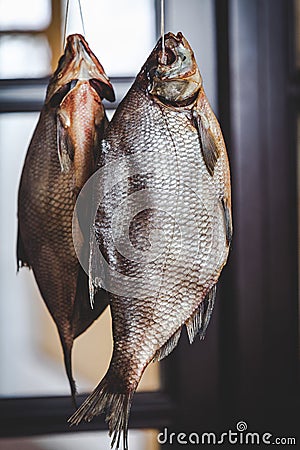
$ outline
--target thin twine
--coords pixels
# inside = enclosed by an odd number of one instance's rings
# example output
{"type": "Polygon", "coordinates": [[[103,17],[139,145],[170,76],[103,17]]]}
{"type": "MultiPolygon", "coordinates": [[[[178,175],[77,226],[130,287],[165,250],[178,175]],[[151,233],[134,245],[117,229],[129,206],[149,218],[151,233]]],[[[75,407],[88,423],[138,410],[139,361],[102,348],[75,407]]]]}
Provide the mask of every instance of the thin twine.
{"type": "Polygon", "coordinates": [[[81,1],[82,0],[78,0],[79,7],[81,20],[83,32],[84,37],[86,35],[84,23],[82,10],[81,1]]]}
{"type": "Polygon", "coordinates": [[[161,0],[161,30],[162,48],[162,55],[161,60],[164,65],[165,63],[166,56],[165,51],[165,17],[164,4],[164,0],[161,0]]]}
{"type": "MultiPolygon", "coordinates": [[[[62,45],[62,49],[64,50],[64,48],[66,41],[67,23],[68,25],[69,10],[70,0],[67,0],[65,16],[64,29],[62,45]]],[[[81,21],[83,33],[84,37],[86,34],[84,22],[82,9],[81,0],[78,0],[78,3],[81,21]]]]}
{"type": "Polygon", "coordinates": [[[62,45],[62,50],[64,50],[65,43],[66,39],[66,34],[67,26],[69,11],[69,0],[67,0],[66,9],[65,17],[64,28],[63,38],[62,45]]]}

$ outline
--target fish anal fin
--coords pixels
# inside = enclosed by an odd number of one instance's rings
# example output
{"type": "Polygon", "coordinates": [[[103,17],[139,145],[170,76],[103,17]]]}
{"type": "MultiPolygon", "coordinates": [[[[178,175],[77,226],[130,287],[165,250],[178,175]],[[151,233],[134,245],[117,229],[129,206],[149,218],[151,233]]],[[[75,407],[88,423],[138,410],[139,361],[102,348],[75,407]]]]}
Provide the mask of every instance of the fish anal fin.
{"type": "Polygon", "coordinates": [[[200,331],[202,326],[204,313],[204,302],[202,301],[198,307],[192,315],[185,324],[186,326],[187,331],[190,344],[192,344],[195,338],[200,331]]]}
{"type": "Polygon", "coordinates": [[[57,127],[57,146],[58,156],[62,172],[68,172],[72,165],[74,158],[74,148],[71,139],[69,135],[70,119],[65,111],[60,109],[57,113],[57,121],[56,119],[57,127]]]}
{"type": "Polygon", "coordinates": [[[232,217],[230,208],[229,208],[227,200],[224,198],[223,197],[221,201],[222,205],[224,214],[224,220],[226,233],[226,237],[227,245],[230,246],[231,244],[233,232],[232,217]]]}
{"type": "Polygon", "coordinates": [[[201,340],[205,338],[206,331],[209,324],[213,309],[215,301],[216,293],[216,285],[214,285],[207,294],[205,298],[203,299],[198,307],[191,316],[185,324],[187,329],[188,337],[191,344],[198,334],[201,340]]]}
{"type": "Polygon", "coordinates": [[[167,341],[156,353],[153,359],[153,363],[155,361],[160,361],[169,355],[174,349],[177,345],[181,334],[181,326],[167,341]]]}
{"type": "Polygon", "coordinates": [[[210,127],[209,122],[205,115],[200,113],[194,108],[192,117],[193,119],[193,123],[198,133],[200,144],[201,151],[205,164],[210,175],[213,176],[215,166],[220,155],[220,152],[210,127]]]}
{"type": "Polygon", "coordinates": [[[19,269],[23,267],[27,267],[31,270],[31,266],[26,253],[23,241],[20,230],[20,226],[18,224],[17,244],[17,271],[19,271],[19,269]]]}
{"type": "Polygon", "coordinates": [[[216,283],[210,290],[206,296],[204,300],[204,304],[205,310],[203,318],[203,322],[200,330],[199,331],[199,335],[200,339],[204,339],[211,317],[213,310],[215,302],[216,296],[216,283]]]}

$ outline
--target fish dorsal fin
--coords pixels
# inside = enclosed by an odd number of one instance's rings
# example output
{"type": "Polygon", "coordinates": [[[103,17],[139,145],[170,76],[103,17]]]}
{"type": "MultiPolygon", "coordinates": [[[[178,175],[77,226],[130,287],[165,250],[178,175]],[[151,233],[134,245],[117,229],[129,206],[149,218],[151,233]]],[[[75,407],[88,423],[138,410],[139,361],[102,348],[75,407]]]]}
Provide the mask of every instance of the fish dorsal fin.
{"type": "Polygon", "coordinates": [[[171,353],[177,345],[181,334],[181,326],[167,341],[156,353],[153,359],[153,361],[159,361],[163,359],[171,353]]]}
{"type": "Polygon", "coordinates": [[[214,285],[208,293],[197,309],[194,312],[186,323],[187,331],[190,343],[192,343],[197,335],[199,335],[200,339],[204,339],[206,332],[212,313],[215,301],[216,293],[216,285],[214,285]]]}
{"type": "Polygon", "coordinates": [[[217,145],[210,127],[209,122],[204,113],[200,113],[194,108],[193,113],[193,123],[198,133],[202,155],[208,171],[211,176],[213,176],[216,163],[220,155],[220,152],[217,145]]]}
{"type": "Polygon", "coordinates": [[[230,208],[228,207],[228,203],[226,199],[224,198],[223,197],[221,201],[222,205],[224,214],[224,220],[225,224],[226,234],[227,245],[230,246],[231,244],[233,232],[232,219],[230,208]]]}
{"type": "Polygon", "coordinates": [[[71,168],[74,157],[74,149],[68,131],[70,127],[70,119],[64,110],[59,110],[57,113],[57,121],[56,119],[57,127],[57,146],[58,156],[62,172],[68,172],[71,168]]]}

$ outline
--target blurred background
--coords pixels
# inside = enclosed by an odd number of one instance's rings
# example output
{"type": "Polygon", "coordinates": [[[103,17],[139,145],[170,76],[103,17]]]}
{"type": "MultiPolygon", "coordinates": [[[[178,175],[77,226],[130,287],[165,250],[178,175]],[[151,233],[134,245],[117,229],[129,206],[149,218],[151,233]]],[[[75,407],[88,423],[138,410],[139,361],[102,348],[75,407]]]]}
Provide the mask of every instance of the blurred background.
{"type": "MultiPolygon", "coordinates": [[[[252,431],[297,435],[299,366],[298,231],[300,171],[298,162],[300,131],[300,0],[165,0],[166,31],[183,32],[194,50],[209,100],[221,123],[229,153],[232,171],[234,223],[235,234],[230,259],[220,282],[218,300],[205,341],[189,346],[184,332],[178,348],[163,363],[150,365],[142,379],[133,409],[130,436],[130,450],[158,449],[157,431],[167,426],[176,432],[226,431],[245,419],[252,431]]],[[[108,433],[96,431],[97,424],[84,428],[88,433],[61,433],[69,430],[65,422],[71,408],[68,383],[65,375],[57,332],[40,296],[32,274],[26,268],[16,273],[17,189],[25,155],[42,106],[49,75],[56,67],[62,48],[66,0],[0,0],[0,316],[0,449],[48,449],[107,448],[109,443],[108,433]],[[51,405],[51,414],[45,414],[51,405]]],[[[113,83],[117,96],[115,104],[105,104],[111,116],[159,37],[160,0],[81,0],[87,40],[113,83]]],[[[104,374],[108,366],[112,349],[110,315],[108,310],[85,334],[76,340],[74,350],[74,374],[81,394],[89,392],[104,374]]],[[[83,32],[77,0],[71,0],[66,33],[83,32]]],[[[99,428],[106,429],[99,418],[99,428]]]]}

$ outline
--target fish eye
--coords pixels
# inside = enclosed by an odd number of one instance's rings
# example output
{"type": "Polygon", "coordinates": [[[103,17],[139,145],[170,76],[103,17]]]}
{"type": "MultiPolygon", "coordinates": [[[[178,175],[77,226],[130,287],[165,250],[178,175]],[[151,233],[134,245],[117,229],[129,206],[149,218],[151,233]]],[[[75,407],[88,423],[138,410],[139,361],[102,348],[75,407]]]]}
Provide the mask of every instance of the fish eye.
{"type": "Polygon", "coordinates": [[[169,65],[173,64],[176,60],[176,54],[169,48],[165,48],[165,52],[164,53],[165,58],[163,61],[163,55],[162,51],[159,52],[158,63],[164,65],[169,65]]]}

